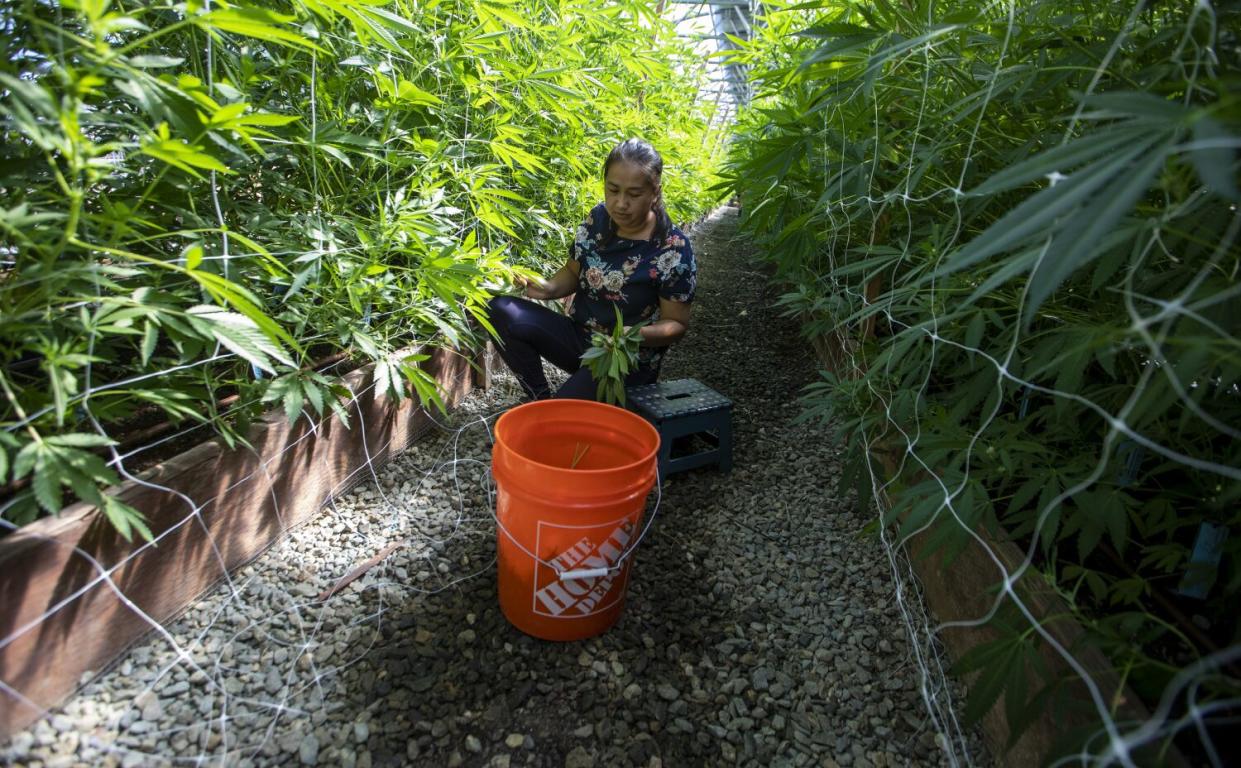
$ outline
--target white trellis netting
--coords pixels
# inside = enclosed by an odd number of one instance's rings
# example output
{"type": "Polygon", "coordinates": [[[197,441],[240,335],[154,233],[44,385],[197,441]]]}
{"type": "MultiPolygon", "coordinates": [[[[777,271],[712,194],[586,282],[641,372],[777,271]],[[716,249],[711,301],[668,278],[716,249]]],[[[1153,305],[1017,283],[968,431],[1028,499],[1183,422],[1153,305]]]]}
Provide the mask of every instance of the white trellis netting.
{"type": "MultiPolygon", "coordinates": [[[[899,42],[868,68],[882,84],[883,66],[917,74],[922,92],[911,91],[901,115],[917,114],[907,147],[898,159],[901,181],[885,186],[872,175],[861,180],[862,193],[845,190],[853,148],[844,127],[845,107],[868,100],[875,80],[857,81],[820,102],[822,179],[841,179],[839,190],[828,188],[815,211],[828,264],[819,279],[822,294],[846,296],[845,311],[879,318],[893,336],[906,335],[912,344],[929,346],[929,363],[915,392],[889,390],[881,379],[865,374],[873,365],[851,343],[840,346],[848,367],[863,374],[864,387],[883,419],[860,423],[860,445],[873,447],[883,436],[894,443],[900,468],[893,476],[867,456],[866,465],[874,503],[880,511],[878,529],[890,556],[897,597],[922,675],[924,698],[953,764],[970,762],[954,704],[948,697],[937,639],[947,630],[988,626],[1005,605],[1014,608],[1030,634],[1047,646],[1082,687],[1100,727],[1079,752],[1063,756],[1057,764],[1135,765],[1135,753],[1178,733],[1197,743],[1203,757],[1215,765],[1228,764],[1227,750],[1216,740],[1241,708],[1241,687],[1234,675],[1241,645],[1230,645],[1203,655],[1172,674],[1147,720],[1135,722],[1116,715],[1117,695],[1100,684],[1080,648],[1068,647],[1030,603],[1020,584],[1039,580],[1037,558],[1050,519],[1065,502],[1109,479],[1105,475],[1120,440],[1128,441],[1167,462],[1229,480],[1241,479],[1241,469],[1172,445],[1132,425],[1130,414],[1155,380],[1166,378],[1184,410],[1226,439],[1236,440],[1239,430],[1206,410],[1190,392],[1200,384],[1181,381],[1169,363],[1168,342],[1181,320],[1203,323],[1222,348],[1236,349],[1237,340],[1200,313],[1239,292],[1235,281],[1223,292],[1203,293],[1203,285],[1232,259],[1241,225],[1235,204],[1220,213],[1227,222],[1190,282],[1164,296],[1142,296],[1133,283],[1140,265],[1126,270],[1116,290],[1123,292],[1127,324],[1148,360],[1120,409],[1110,409],[1081,394],[1015,373],[1014,358],[1031,344],[1016,323],[992,344],[967,342],[942,330],[953,305],[935,294],[947,277],[940,268],[950,253],[964,245],[963,228],[971,190],[963,188],[996,87],[1026,62],[1010,62],[1010,42],[1018,28],[1018,3],[992,2],[977,13],[996,32],[975,72],[981,97],[975,114],[948,127],[950,140],[930,127],[943,124],[931,96],[956,49],[941,49],[940,41],[964,27],[937,19],[934,4],[926,4],[925,35],[899,42]],[[962,504],[971,483],[971,465],[1005,404],[1003,393],[1012,388],[1076,404],[1103,423],[1092,468],[1042,504],[1021,563],[1014,569],[980,532],[971,506],[962,504]],[[911,537],[949,526],[985,554],[995,568],[996,590],[988,611],[970,618],[937,623],[922,610],[913,573],[902,554],[911,537]],[[853,268],[843,256],[871,246],[853,239],[853,219],[872,221],[889,214],[901,236],[874,245],[892,250],[894,265],[918,259],[912,224],[926,203],[951,201],[933,267],[915,289],[925,296],[926,319],[910,320],[912,301],[896,306],[898,291],[888,291],[877,306],[866,284],[877,275],[853,268]],[[947,471],[941,449],[924,446],[937,355],[947,348],[968,354],[994,373],[994,396],[977,424],[969,426],[961,471],[947,471]],[[894,537],[890,529],[891,489],[909,469],[930,480],[929,515],[894,537]],[[943,169],[956,183],[933,187],[922,177],[928,162],[923,147],[941,140],[965,148],[959,169],[943,169]],[[1209,682],[1216,687],[1206,699],[1204,686],[1209,682]]],[[[1203,39],[1215,39],[1215,8],[1203,1],[1190,10],[1187,30],[1199,25],[1212,34],[1186,35],[1177,51],[1188,80],[1184,103],[1199,89],[1209,90],[1219,59],[1203,39]]],[[[1144,2],[1133,6],[1065,125],[1060,147],[1074,139],[1095,87],[1140,23],[1144,2]]],[[[1149,228],[1135,251],[1135,265],[1162,250],[1161,226],[1172,226],[1179,211],[1173,208],[1149,228]]],[[[1049,232],[1025,266],[1032,273],[1052,262],[1053,220],[1045,220],[1049,232]]],[[[877,99],[872,125],[876,144],[892,116],[880,112],[877,99]]],[[[1015,314],[1023,315],[1034,280],[1022,286],[1015,314]]],[[[1048,174],[1049,184],[1078,183],[1070,172],[1048,174]]],[[[1217,146],[1236,149],[1241,142],[1220,138],[1217,146]]],[[[883,365],[891,368],[898,360],[886,355],[883,365]]],[[[1204,146],[1190,142],[1183,152],[1204,146]]]]}
{"type": "MultiPolygon", "coordinates": [[[[456,473],[461,462],[450,460],[411,470],[423,477],[452,473],[453,495],[460,503],[455,515],[432,520],[427,531],[418,530],[422,517],[412,521],[407,510],[396,510],[379,478],[381,469],[370,458],[389,446],[366,446],[366,460],[353,476],[328,492],[322,500],[331,509],[349,484],[369,481],[382,502],[386,517],[370,523],[365,531],[356,531],[347,555],[343,550],[325,573],[302,574],[302,587],[270,582],[255,574],[232,576],[202,516],[203,508],[213,500],[169,491],[183,505],[182,516],[175,524],[158,532],[153,541],[138,545],[123,561],[106,564],[86,549],[74,548],[71,560],[87,564],[92,574],[80,588],[52,603],[41,615],[10,630],[0,639],[0,651],[38,635],[47,617],[72,611],[74,602],[91,590],[107,589],[163,641],[166,655],[159,657],[160,671],[131,693],[145,701],[157,690],[163,695],[169,687],[175,691],[192,678],[192,685],[204,687],[209,693],[195,702],[187,702],[207,725],[195,728],[191,738],[187,727],[158,735],[170,740],[183,735],[187,743],[175,751],[186,761],[202,763],[230,754],[229,722],[237,717],[270,718],[273,724],[284,712],[308,713],[289,702],[300,699],[309,689],[319,690],[326,676],[320,669],[302,669],[298,664],[320,665],[313,658],[316,649],[329,645],[348,646],[348,652],[332,662],[332,673],[363,656],[389,607],[379,586],[368,585],[364,592],[379,601],[371,611],[360,614],[356,626],[342,628],[323,624],[320,618],[311,617],[310,604],[327,607],[335,600],[353,601],[349,595],[333,596],[325,602],[311,599],[369,557],[399,542],[403,547],[368,578],[381,580],[419,559],[431,564],[428,579],[414,578],[409,592],[420,594],[438,593],[460,580],[487,571],[491,564],[449,562],[443,554],[446,544],[472,536],[493,535],[493,521],[486,503],[484,475],[479,467],[470,465],[470,490],[457,486],[456,473]],[[208,543],[206,556],[224,584],[221,592],[208,598],[204,605],[180,621],[163,625],[142,611],[115,576],[187,528],[202,529],[208,543]],[[274,669],[282,685],[266,685],[258,696],[248,683],[239,690],[240,667],[229,660],[229,654],[239,653],[240,643],[204,645],[207,632],[220,629],[217,618],[227,614],[253,617],[236,630],[235,639],[248,638],[253,641],[251,656],[274,669]],[[289,612],[308,612],[302,635],[294,639],[267,630],[269,616],[289,612]],[[464,516],[465,497],[469,497],[473,516],[464,516]],[[314,595],[304,594],[306,584],[316,584],[314,595]],[[275,654],[282,656],[279,662],[271,661],[275,654]]],[[[115,369],[92,358],[100,338],[93,328],[85,342],[86,361],[67,405],[79,416],[103,467],[114,471],[121,480],[144,487],[166,491],[170,490],[143,478],[134,466],[147,463],[155,451],[211,438],[212,426],[230,422],[233,417],[262,407],[270,398],[245,393],[221,402],[220,412],[205,422],[170,427],[157,438],[123,446],[114,444],[107,419],[99,414],[103,396],[134,389],[177,374],[198,372],[213,366],[235,364],[249,358],[252,348],[239,353],[235,347],[225,348],[223,344],[208,345],[205,354],[188,363],[130,375],[115,376],[115,369]]],[[[238,35],[222,35],[215,29],[194,38],[197,49],[190,49],[186,69],[202,75],[205,90],[236,108],[245,94],[236,93],[235,82],[224,83],[217,73],[226,54],[253,44],[254,38],[245,35],[259,28],[259,34],[274,34],[277,42],[299,36],[301,40],[330,40],[338,46],[332,52],[351,54],[341,66],[368,67],[380,85],[389,83],[395,91],[414,68],[428,69],[431,65],[386,46],[337,35],[308,23],[297,32],[278,26],[288,21],[259,9],[245,10],[270,27],[241,25],[238,35]]],[[[202,216],[216,226],[202,235],[202,248],[165,263],[181,270],[191,263],[217,269],[225,279],[237,278],[237,264],[242,256],[252,256],[252,242],[242,235],[254,224],[243,220],[229,199],[240,182],[212,166],[202,174],[191,174],[201,179],[202,216]]],[[[312,161],[309,171],[309,203],[304,215],[308,238],[315,246],[304,250],[271,249],[264,255],[300,265],[312,260],[317,269],[321,261],[363,255],[372,246],[340,244],[323,209],[326,198],[320,165],[312,161]]],[[[304,109],[310,141],[326,158],[331,147],[322,144],[333,131],[340,136],[339,114],[329,115],[330,107],[320,103],[325,67],[340,63],[315,50],[308,52],[305,87],[308,101],[304,109]]],[[[97,750],[126,759],[165,757],[157,747],[144,743],[152,736],[126,714],[135,710],[127,703],[116,702],[115,717],[100,717],[100,725],[110,725],[114,734],[122,734],[119,744],[113,737],[96,741],[97,750]]],[[[114,150],[108,162],[126,153],[135,154],[145,137],[132,133],[136,125],[96,110],[82,109],[79,116],[89,136],[113,139],[114,150]]],[[[467,99],[459,135],[442,136],[444,145],[463,149],[449,154],[454,172],[462,178],[470,174],[464,148],[480,141],[474,110],[482,108],[467,99]]],[[[412,180],[389,170],[384,176],[375,205],[387,216],[398,217],[412,180]]],[[[452,209],[455,230],[444,233],[457,243],[469,239],[477,230],[488,252],[499,252],[505,244],[468,212],[452,209]]],[[[195,19],[237,6],[209,2],[184,14],[184,9],[153,7],[129,10],[151,13],[147,21],[157,18],[183,27],[195,19]]],[[[341,399],[337,406],[346,411],[360,399],[392,395],[394,375],[371,378],[341,399]]],[[[26,709],[48,715],[47,703],[35,701],[17,686],[0,679],[0,706],[26,709]]],[[[19,413],[4,425],[5,435],[24,435],[57,408],[53,405],[19,413]]],[[[394,160],[410,153],[407,136],[399,136],[387,143],[366,148],[382,159],[387,170],[397,166],[394,160]]],[[[12,106],[11,89],[2,92],[6,137],[21,137],[27,127],[18,108],[12,106]]],[[[258,473],[225,490],[233,494],[258,493],[252,489],[271,482],[271,468],[282,456],[271,456],[258,473]]],[[[82,27],[88,15],[93,24],[109,9],[106,3],[91,3],[75,9],[56,7],[58,21],[77,12],[82,27]]],[[[280,509],[287,502],[272,490],[271,499],[285,547],[293,547],[288,556],[297,559],[296,534],[289,531],[280,509]]],[[[307,420],[312,427],[301,441],[312,440],[332,416],[324,417],[312,410],[308,399],[297,418],[307,420]]],[[[458,84],[447,81],[442,70],[436,69],[436,87],[426,98],[446,102],[458,84]]],[[[487,422],[498,414],[481,414],[469,425],[452,427],[459,439],[462,430],[473,430],[476,441],[485,439],[487,422]]],[[[172,57],[135,57],[135,68],[169,69],[181,65],[172,57]]],[[[370,329],[403,309],[372,310],[368,301],[363,312],[363,324],[370,329]]],[[[294,142],[268,134],[257,141],[268,153],[277,154],[294,142]]],[[[502,97],[520,100],[529,96],[520,85],[500,83],[494,90],[502,97]]],[[[5,262],[4,289],[15,292],[42,279],[12,280],[7,268],[19,262],[5,262]]],[[[546,233],[556,259],[562,254],[566,233],[549,229],[546,233]]],[[[312,332],[298,340],[308,346],[331,338],[338,330],[312,332]]],[[[66,307],[69,312],[91,312],[101,304],[89,298],[66,307]]],[[[409,34],[409,21],[387,19],[396,25],[387,35],[409,34]]],[[[314,373],[333,378],[345,364],[338,361],[314,373]]],[[[137,277],[124,273],[115,277],[116,284],[137,287],[137,277]]],[[[8,13],[0,12],[0,24],[11,30],[18,22],[8,13]]],[[[0,516],[0,526],[7,534],[19,529],[15,523],[0,516]]],[[[429,40],[443,45],[443,29],[430,29],[429,40]]],[[[55,49],[38,69],[42,77],[52,66],[55,49]]],[[[124,29],[146,31],[143,24],[122,19],[117,24],[130,24],[124,29]]],[[[25,256],[15,245],[10,249],[6,235],[3,253],[25,256]]],[[[100,250],[91,254],[110,266],[107,250],[100,250]]],[[[547,212],[533,204],[526,213],[536,217],[547,212]]],[[[379,363],[395,370],[396,360],[391,356],[379,363]]],[[[16,497],[5,500],[0,512],[11,510],[16,497]]],[[[267,63],[272,58],[260,50],[255,58],[267,63]]],[[[253,372],[256,380],[270,376],[256,367],[253,372]]],[[[99,300],[103,289],[96,283],[93,296],[99,300]]],[[[10,63],[20,68],[21,55],[15,55],[10,63]]],[[[248,749],[263,749],[262,743],[243,745],[248,749]]],[[[83,733],[84,744],[99,735],[83,733]]],[[[593,172],[595,160],[585,161],[593,172]]],[[[120,17],[127,11],[113,8],[120,17]]],[[[289,445],[284,454],[299,448],[289,445]]],[[[373,27],[382,37],[383,27],[373,27]]],[[[328,159],[339,160],[340,152],[328,159]]],[[[353,426],[365,430],[365,423],[353,426]]],[[[350,168],[347,158],[341,162],[350,168]]],[[[19,493],[23,486],[14,484],[19,493]]]]}
{"type": "MultiPolygon", "coordinates": [[[[350,481],[362,483],[353,492],[329,495],[324,512],[311,525],[288,531],[262,560],[228,576],[223,584],[174,621],[161,625],[127,602],[148,624],[158,640],[143,644],[115,670],[88,685],[81,698],[71,700],[64,709],[79,729],[74,736],[78,755],[88,760],[111,756],[130,765],[153,760],[203,765],[293,752],[307,757],[328,746],[306,728],[346,699],[344,673],[370,656],[395,622],[407,623],[412,601],[434,599],[462,582],[494,571],[494,559],[470,559],[475,539],[495,536],[486,466],[459,453],[464,440],[476,454],[498,412],[460,414],[443,439],[417,445],[395,461],[376,466],[368,456],[350,481]],[[429,488],[443,503],[410,505],[429,488]]],[[[124,601],[124,591],[109,578],[114,569],[100,568],[100,578],[124,601]]],[[[9,745],[20,760],[24,741],[9,745]]],[[[11,634],[7,643],[36,626],[11,634]]],[[[234,492],[247,492],[244,482],[234,492]]]]}
{"type": "MultiPolygon", "coordinates": [[[[369,649],[388,612],[385,589],[391,573],[425,564],[426,578],[417,578],[414,590],[432,594],[491,567],[490,563],[457,563],[444,558],[444,545],[460,536],[491,535],[481,468],[463,463],[454,457],[436,458],[420,472],[424,480],[449,471],[457,506],[438,511],[425,530],[407,528],[421,523],[389,500],[381,469],[367,461],[365,468],[385,516],[365,531],[356,532],[359,552],[381,552],[394,544],[404,544],[404,553],[382,563],[357,594],[334,595],[329,601],[368,601],[357,622],[345,625],[331,620],[325,606],[296,590],[251,576],[228,578],[222,592],[205,605],[205,613],[188,619],[175,632],[148,619],[153,631],[166,641],[168,654],[159,674],[141,685],[134,695],[145,702],[150,691],[176,688],[192,679],[212,693],[190,704],[206,724],[155,734],[135,730],[121,743],[99,742],[98,749],[116,754],[146,756],[155,752],[144,743],[151,738],[185,738],[193,763],[236,749],[262,751],[268,742],[230,744],[230,724],[240,718],[274,723],[283,716],[308,716],[313,708],[328,705],[331,677],[369,649]],[[227,606],[252,617],[237,627],[228,644],[207,647],[200,642],[227,606]],[[248,665],[271,665],[262,685],[262,696],[237,686],[239,653],[248,665]],[[295,637],[268,633],[266,629],[272,611],[301,615],[302,632],[295,637]],[[345,649],[344,662],[321,668],[319,648],[345,649]]],[[[881,527],[891,561],[897,600],[916,648],[916,659],[923,675],[923,694],[952,763],[969,762],[934,640],[940,631],[962,623],[981,625],[991,618],[1005,599],[1018,607],[1030,626],[1080,677],[1103,724],[1096,743],[1098,754],[1079,757],[1131,765],[1133,750],[1172,731],[1196,729],[1202,733],[1204,748],[1216,763],[1221,759],[1204,726],[1236,710],[1238,699],[1216,699],[1202,704],[1196,699],[1201,682],[1241,656],[1241,649],[1234,646],[1207,656],[1182,670],[1172,681],[1151,719],[1141,723],[1118,722],[1088,670],[1029,612],[1015,586],[1031,567],[1039,538],[1034,537],[1022,567],[1010,571],[992,551],[1001,587],[991,612],[972,621],[934,625],[912,594],[911,577],[897,541],[892,541],[881,527]],[[1188,699],[1185,716],[1172,714],[1179,698],[1188,699]]],[[[1049,397],[1069,399],[1093,411],[1107,424],[1094,471],[1050,501],[1040,513],[1044,519],[1063,500],[1099,481],[1116,440],[1124,437],[1169,460],[1232,479],[1241,476],[1239,469],[1185,454],[1127,424],[1128,407],[1112,412],[1075,393],[1054,388],[1012,373],[1009,366],[1023,339],[1018,334],[999,348],[965,344],[939,333],[937,315],[929,326],[912,329],[931,349],[950,347],[968,352],[994,369],[996,388],[1014,384],[1049,397]]],[[[907,181],[900,189],[868,189],[866,194],[844,198],[826,209],[825,237],[834,252],[849,249],[847,221],[852,211],[890,209],[908,213],[921,202],[943,197],[959,206],[949,246],[957,243],[961,221],[959,205],[968,193],[960,182],[932,190],[916,188],[911,179],[918,162],[915,145],[906,161],[907,181]]],[[[1194,292],[1234,245],[1241,219],[1234,215],[1216,250],[1191,285],[1153,305],[1125,284],[1130,323],[1139,331],[1152,360],[1162,360],[1166,337],[1178,319],[1192,316],[1205,306],[1194,292]]],[[[901,435],[902,461],[918,465],[939,487],[940,501],[932,520],[949,519],[982,547],[988,547],[957,508],[970,475],[948,477],[923,452],[920,421],[913,432],[890,414],[884,430],[901,435]]],[[[724,124],[745,96],[734,74],[721,67],[712,97],[719,99],[715,119],[724,124]]],[[[994,3],[987,9],[1006,31],[988,81],[992,88],[1003,72],[1009,34],[1013,31],[1015,4],[994,3]]],[[[924,66],[928,83],[937,51],[934,35],[901,54],[901,65],[924,66]]],[[[135,379],[92,385],[87,367],[87,385],[78,401],[100,434],[107,433],[90,412],[92,394],[126,385],[135,379]]],[[[963,181],[976,138],[988,114],[984,105],[973,122],[960,128],[968,131],[968,149],[958,177],[963,181]]],[[[1192,39],[1187,42],[1187,66],[1196,72],[1209,69],[1212,56],[1192,39]]],[[[689,30],[691,35],[721,34],[718,11],[741,7],[718,3],[715,9],[686,4],[713,22],[712,29],[689,30]]],[[[494,414],[476,414],[476,420],[456,429],[445,450],[467,434],[481,440],[482,428],[494,414]]],[[[871,301],[857,283],[829,276],[831,286],[865,306],[871,301]]],[[[1151,365],[1135,384],[1132,404],[1153,379],[1163,375],[1182,385],[1165,367],[1151,365]]],[[[1000,399],[973,432],[966,453],[968,457],[999,412],[1000,399]]],[[[222,230],[228,224],[220,204],[220,184],[211,172],[212,209],[222,230]]],[[[124,462],[153,444],[122,454],[113,449],[108,462],[129,478],[124,462]]],[[[879,312],[893,329],[910,329],[899,311],[888,305],[879,312]]],[[[884,509],[887,483],[876,469],[870,476],[876,502],[884,509]]],[[[113,570],[92,561],[100,581],[126,599],[109,575],[113,570]]],[[[190,511],[180,525],[196,525],[201,500],[185,499],[190,511]]],[[[328,587],[357,564],[357,558],[337,563],[328,587]]],[[[220,233],[220,254],[205,257],[230,261],[228,232],[220,233]]],[[[849,153],[824,142],[824,175],[829,176],[828,158],[849,153]]],[[[890,406],[898,394],[871,386],[871,395],[890,406]]],[[[1211,420],[1182,388],[1177,395],[1204,420],[1211,420]]],[[[0,649],[34,627],[26,626],[0,641],[0,649]]],[[[1151,233],[1145,250],[1161,248],[1158,229],[1151,233]]],[[[288,555],[296,561],[297,547],[315,544],[297,540],[295,533],[288,555]]],[[[131,707],[127,702],[111,715],[119,725],[131,707]]],[[[1221,433],[1236,438],[1238,430],[1214,419],[1221,433]]],[[[931,382],[930,368],[914,400],[921,400],[931,382]]],[[[5,685],[3,694],[21,701],[23,693],[5,685]]],[[[218,353],[193,365],[211,364],[228,356],[218,353]]],[[[211,75],[212,44],[209,37],[204,52],[211,75]]],[[[825,109],[824,126],[826,136],[834,114],[825,109]]],[[[908,255],[912,246],[908,238],[897,246],[908,255]]],[[[1201,3],[1199,13],[1211,18],[1211,6],[1201,3]]],[[[318,58],[313,58],[310,78],[317,78],[318,58]]],[[[1135,4],[1129,23],[1135,23],[1141,4],[1135,4]]],[[[1118,51],[1124,43],[1123,33],[1112,46],[1118,51]]],[[[876,114],[876,130],[884,116],[876,114]]],[[[926,102],[928,85],[920,96],[926,102]]],[[[1047,256],[1045,246],[1037,263],[1047,256]]]]}

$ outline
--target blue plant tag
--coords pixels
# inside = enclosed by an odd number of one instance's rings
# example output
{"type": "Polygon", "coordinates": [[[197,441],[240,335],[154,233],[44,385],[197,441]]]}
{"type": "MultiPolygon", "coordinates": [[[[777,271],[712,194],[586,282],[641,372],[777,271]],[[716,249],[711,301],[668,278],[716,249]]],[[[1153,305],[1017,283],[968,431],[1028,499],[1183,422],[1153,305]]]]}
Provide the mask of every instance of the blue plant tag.
{"type": "Polygon", "coordinates": [[[1125,439],[1119,444],[1117,450],[1117,460],[1121,465],[1116,476],[1116,483],[1122,487],[1131,486],[1137,479],[1145,454],[1145,449],[1133,440],[1125,439]]]}
{"type": "Polygon", "coordinates": [[[1216,526],[1209,523],[1202,523],[1198,531],[1194,547],[1188,567],[1179,584],[1177,590],[1180,595],[1201,600],[1205,598],[1216,580],[1224,544],[1228,537],[1228,528],[1221,526],[1216,526]]]}

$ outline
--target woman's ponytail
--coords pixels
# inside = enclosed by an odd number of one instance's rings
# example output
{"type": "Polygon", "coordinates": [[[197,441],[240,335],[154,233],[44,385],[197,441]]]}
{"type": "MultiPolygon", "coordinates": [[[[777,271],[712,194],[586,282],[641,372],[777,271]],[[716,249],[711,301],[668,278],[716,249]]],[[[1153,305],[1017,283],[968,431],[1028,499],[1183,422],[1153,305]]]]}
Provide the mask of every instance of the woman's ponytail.
{"type": "Polygon", "coordinates": [[[673,225],[664,203],[662,187],[653,208],[656,218],[653,237],[660,240],[666,239],[670,232],[673,225]]]}

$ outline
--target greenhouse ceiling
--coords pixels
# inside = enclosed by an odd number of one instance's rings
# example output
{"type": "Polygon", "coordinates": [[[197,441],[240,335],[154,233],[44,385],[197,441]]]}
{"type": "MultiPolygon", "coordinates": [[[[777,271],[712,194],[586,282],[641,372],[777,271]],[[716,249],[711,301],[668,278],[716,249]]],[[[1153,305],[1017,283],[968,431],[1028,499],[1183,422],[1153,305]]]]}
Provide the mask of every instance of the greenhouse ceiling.
{"type": "Polygon", "coordinates": [[[723,63],[716,53],[736,48],[735,39],[748,40],[761,4],[752,0],[714,0],[707,2],[696,0],[661,0],[660,11],[675,24],[679,36],[690,44],[698,62],[706,67],[708,77],[700,96],[715,102],[714,122],[725,123],[736,114],[738,106],[748,103],[751,94],[745,66],[723,63]]]}

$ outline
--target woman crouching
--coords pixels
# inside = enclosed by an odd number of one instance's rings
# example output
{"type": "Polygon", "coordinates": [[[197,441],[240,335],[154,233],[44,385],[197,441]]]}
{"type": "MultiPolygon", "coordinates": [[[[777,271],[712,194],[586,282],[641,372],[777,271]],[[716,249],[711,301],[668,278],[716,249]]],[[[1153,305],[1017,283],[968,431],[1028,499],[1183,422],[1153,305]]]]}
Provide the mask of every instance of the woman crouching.
{"type": "Polygon", "coordinates": [[[688,238],[672,224],[662,201],[662,157],[649,143],[633,137],[616,146],[604,162],[605,201],[594,208],[578,228],[566,262],[551,278],[521,283],[526,298],[498,296],[489,303],[489,317],[498,334],[500,355],[517,377],[529,399],[562,398],[594,399],[597,387],[589,369],[582,365],[581,357],[594,331],[611,332],[618,308],[626,328],[643,323],[637,366],[625,379],[626,387],[656,382],[665,351],[686,333],[696,282],[696,265],[688,238]],[[544,358],[571,375],[553,395],[550,391],[541,363],[544,358]],[[531,301],[563,298],[573,294],[571,315],[566,316],[531,301]]]}

